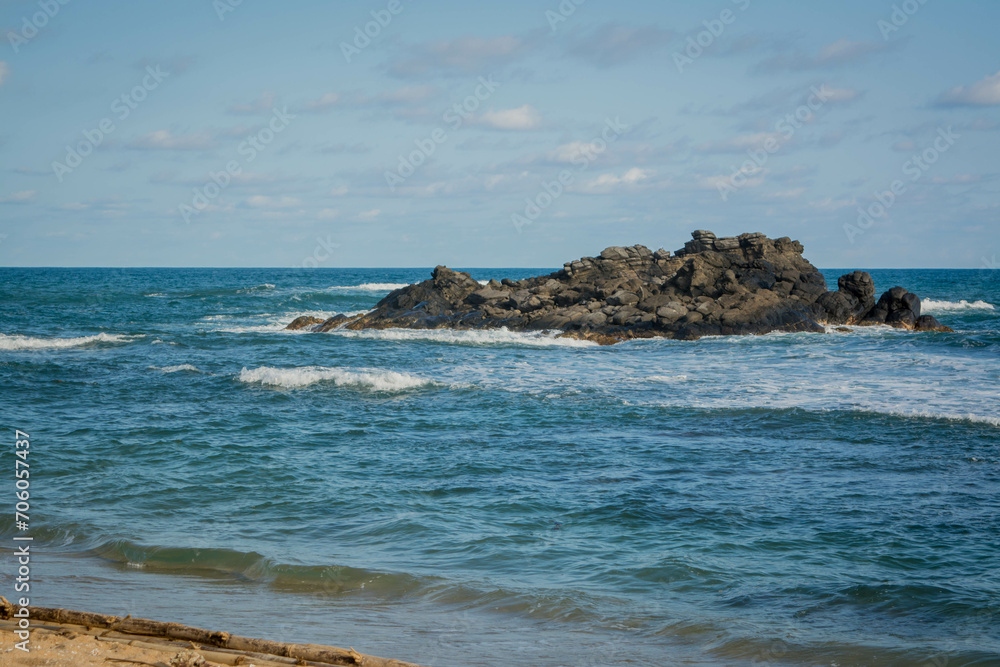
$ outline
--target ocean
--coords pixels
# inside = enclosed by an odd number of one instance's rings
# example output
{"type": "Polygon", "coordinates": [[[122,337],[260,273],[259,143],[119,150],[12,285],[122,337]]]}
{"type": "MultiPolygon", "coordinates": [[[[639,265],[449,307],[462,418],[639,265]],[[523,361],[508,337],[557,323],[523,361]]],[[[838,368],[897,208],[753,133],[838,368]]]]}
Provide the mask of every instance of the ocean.
{"type": "MultiPolygon", "coordinates": [[[[1000,271],[873,270],[878,292],[900,284],[924,298],[924,308],[956,333],[909,333],[882,327],[824,333],[707,338],[697,341],[639,340],[606,347],[541,333],[428,331],[288,332],[282,328],[296,316],[366,311],[393,288],[429,277],[429,269],[5,269],[0,269],[0,402],[8,475],[0,529],[0,594],[14,598],[14,429],[31,435],[32,604],[153,618],[271,639],[323,643],[429,665],[1000,665],[1000,271]]],[[[470,269],[476,279],[528,277],[547,269],[470,269]]],[[[845,270],[827,270],[831,287],[845,270]]]]}

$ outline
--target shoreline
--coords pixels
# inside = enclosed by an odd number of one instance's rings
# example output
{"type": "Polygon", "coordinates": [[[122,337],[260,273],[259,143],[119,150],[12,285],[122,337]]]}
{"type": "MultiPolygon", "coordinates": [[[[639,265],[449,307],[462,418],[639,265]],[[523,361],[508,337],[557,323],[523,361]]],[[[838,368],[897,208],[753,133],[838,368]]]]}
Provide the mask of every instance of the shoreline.
{"type": "Polygon", "coordinates": [[[139,618],[114,616],[56,608],[29,607],[31,625],[28,652],[13,647],[20,639],[15,632],[18,628],[14,605],[0,596],[0,636],[4,637],[0,666],[24,664],[67,665],[83,667],[113,663],[176,667],[210,667],[214,665],[253,665],[264,667],[355,665],[359,667],[420,667],[414,663],[365,655],[352,649],[312,644],[294,644],[236,636],[227,632],[211,631],[184,625],[139,618]],[[9,635],[11,648],[6,648],[9,635]]]}

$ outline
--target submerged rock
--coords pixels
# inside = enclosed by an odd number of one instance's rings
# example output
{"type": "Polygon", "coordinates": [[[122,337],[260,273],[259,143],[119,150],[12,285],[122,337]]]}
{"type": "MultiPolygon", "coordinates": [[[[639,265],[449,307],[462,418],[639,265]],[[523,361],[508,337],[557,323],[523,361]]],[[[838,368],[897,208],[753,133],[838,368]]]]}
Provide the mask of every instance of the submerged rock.
{"type": "Polygon", "coordinates": [[[709,335],[761,334],[775,331],[798,332],[824,332],[826,324],[885,324],[900,328],[950,332],[933,317],[920,315],[920,298],[897,286],[875,301],[875,285],[869,273],[856,271],[840,277],[837,291],[828,291],[823,275],[802,256],[803,245],[786,237],[773,240],[758,232],[722,238],[700,229],[684,247],[672,254],[662,249],[653,252],[641,245],[605,248],[598,257],[586,257],[567,263],[556,273],[517,281],[506,279],[483,286],[468,274],[437,266],[429,280],[392,291],[370,313],[352,317],[340,315],[325,321],[304,317],[297,318],[288,328],[332,329],[439,328],[465,329],[506,328],[517,331],[562,330],[564,335],[609,344],[633,338],[663,337],[690,340],[709,335]]]}

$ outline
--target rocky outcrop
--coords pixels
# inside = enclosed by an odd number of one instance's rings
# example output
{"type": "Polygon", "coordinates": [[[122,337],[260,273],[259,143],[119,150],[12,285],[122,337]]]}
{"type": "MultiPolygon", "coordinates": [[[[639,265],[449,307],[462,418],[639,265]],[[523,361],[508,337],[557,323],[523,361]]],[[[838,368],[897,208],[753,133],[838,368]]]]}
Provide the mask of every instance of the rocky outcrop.
{"type": "Polygon", "coordinates": [[[684,247],[674,253],[661,249],[654,252],[642,245],[606,248],[598,257],[585,257],[565,264],[562,269],[552,274],[516,281],[506,279],[482,285],[468,274],[437,266],[428,280],[391,292],[368,314],[350,317],[343,315],[321,322],[305,317],[298,318],[287,328],[326,331],[333,329],[436,328],[472,329],[505,327],[512,330],[562,330],[563,335],[611,343],[634,338],[661,337],[690,340],[709,335],[761,334],[773,331],[825,331],[825,325],[862,324],[887,324],[899,328],[940,331],[949,330],[932,317],[920,315],[920,298],[897,286],[875,300],[875,285],[868,273],[857,271],[840,277],[837,291],[828,291],[823,275],[802,256],[803,245],[786,237],[773,240],[757,232],[719,239],[710,231],[698,230],[684,247]]]}

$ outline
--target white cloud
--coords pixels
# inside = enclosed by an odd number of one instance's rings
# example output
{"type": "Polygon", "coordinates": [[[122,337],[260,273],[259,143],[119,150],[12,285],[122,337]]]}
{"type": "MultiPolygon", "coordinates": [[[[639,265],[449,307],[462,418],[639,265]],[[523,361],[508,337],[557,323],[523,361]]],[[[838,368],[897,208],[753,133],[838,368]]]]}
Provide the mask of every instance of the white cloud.
{"type": "Polygon", "coordinates": [[[379,217],[381,213],[381,209],[371,209],[373,210],[366,211],[359,213],[357,217],[361,220],[374,220],[379,217]]]}
{"type": "Polygon", "coordinates": [[[25,203],[33,201],[38,191],[32,190],[15,192],[5,197],[0,198],[0,203],[25,203]]]}
{"type": "Polygon", "coordinates": [[[325,111],[336,105],[340,100],[340,95],[333,92],[328,92],[320,97],[319,99],[307,102],[304,107],[306,111],[318,112],[325,111]]]}
{"type": "Polygon", "coordinates": [[[570,164],[573,160],[585,155],[593,154],[595,151],[594,145],[580,140],[569,143],[560,145],[545,155],[547,160],[555,163],[570,164]]]}
{"type": "Polygon", "coordinates": [[[805,193],[806,188],[802,187],[792,189],[774,192],[766,194],[763,198],[770,199],[796,199],[805,193]]]}
{"type": "Polygon", "coordinates": [[[0,61],[0,85],[2,85],[9,73],[9,67],[5,61],[0,61]]]}
{"type": "Polygon", "coordinates": [[[349,193],[349,189],[345,186],[338,186],[331,189],[329,193],[330,196],[338,197],[346,195],[349,193]]]}
{"type": "Polygon", "coordinates": [[[841,39],[821,47],[818,53],[813,56],[800,52],[782,54],[771,58],[760,64],[759,68],[765,70],[803,70],[828,68],[846,65],[862,61],[875,54],[889,50],[889,45],[878,42],[868,41],[853,41],[846,39],[841,39]]]}
{"type": "Polygon", "coordinates": [[[937,103],[942,106],[1000,106],[1000,70],[997,73],[989,76],[969,86],[957,86],[939,96],[937,103]]]}
{"type": "Polygon", "coordinates": [[[585,37],[574,42],[568,52],[573,55],[584,59],[599,67],[609,67],[622,64],[637,57],[650,57],[651,52],[669,44],[674,35],[673,31],[650,26],[639,28],[629,28],[612,23],[608,23],[598,28],[585,37]]]}
{"type": "Polygon", "coordinates": [[[129,144],[129,148],[155,150],[207,150],[215,147],[215,142],[211,135],[205,132],[186,135],[175,136],[168,130],[158,130],[146,134],[133,140],[129,144]]]}
{"type": "Polygon", "coordinates": [[[652,174],[651,171],[633,167],[620,176],[611,173],[603,174],[585,183],[580,187],[574,190],[581,192],[595,194],[607,193],[625,186],[635,186],[648,180],[652,174]]]}
{"type": "Polygon", "coordinates": [[[936,184],[965,184],[978,182],[982,180],[980,175],[971,174],[965,173],[967,174],[960,174],[950,177],[933,177],[932,182],[936,184]]]}
{"type": "Polygon", "coordinates": [[[815,209],[825,211],[836,211],[843,208],[856,206],[857,200],[853,198],[834,199],[830,197],[825,198],[817,201],[809,202],[809,206],[815,209]]]}
{"type": "Polygon", "coordinates": [[[500,130],[512,130],[521,131],[537,129],[541,124],[542,119],[540,113],[530,105],[527,104],[517,108],[502,110],[491,110],[482,114],[478,120],[480,124],[500,130]]]}
{"type": "Polygon", "coordinates": [[[258,99],[249,104],[243,105],[234,105],[229,108],[229,112],[235,114],[253,114],[271,110],[275,102],[275,95],[271,92],[264,92],[258,99]]]}
{"type": "Polygon", "coordinates": [[[469,74],[493,70],[512,61],[521,55],[529,46],[526,41],[514,36],[507,35],[493,38],[465,37],[450,41],[441,41],[424,44],[411,48],[388,68],[391,75],[399,77],[415,77],[432,75],[436,73],[455,74],[469,74]]]}
{"type": "Polygon", "coordinates": [[[275,197],[257,195],[246,198],[246,204],[253,208],[270,209],[278,209],[298,206],[302,203],[298,198],[285,196],[275,197]]]}
{"type": "Polygon", "coordinates": [[[334,219],[339,216],[339,211],[335,209],[325,208],[320,210],[317,214],[317,218],[324,220],[334,219]]]}
{"type": "Polygon", "coordinates": [[[834,102],[832,103],[848,102],[857,99],[860,95],[859,91],[847,88],[837,88],[828,86],[824,84],[819,87],[820,97],[823,103],[834,102]]]}

